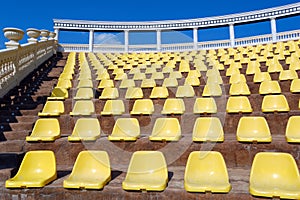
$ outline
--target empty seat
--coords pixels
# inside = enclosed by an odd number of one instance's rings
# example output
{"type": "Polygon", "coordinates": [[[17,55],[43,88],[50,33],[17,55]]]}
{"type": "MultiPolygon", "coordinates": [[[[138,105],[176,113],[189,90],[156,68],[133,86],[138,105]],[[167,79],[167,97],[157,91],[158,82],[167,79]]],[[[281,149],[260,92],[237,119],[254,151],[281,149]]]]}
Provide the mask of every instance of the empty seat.
{"type": "Polygon", "coordinates": [[[125,179],[122,183],[122,188],[125,190],[136,190],[157,191],[162,191],[166,188],[168,180],[168,174],[166,162],[164,156],[161,152],[157,151],[135,151],[132,156],[130,162],[125,179]]]}
{"type": "Polygon", "coordinates": [[[84,79],[85,80],[80,80],[78,83],[77,88],[93,88],[93,84],[92,80],[88,80],[84,79]]]}
{"type": "Polygon", "coordinates": [[[178,86],[178,82],[176,78],[168,78],[164,79],[162,86],[167,87],[177,87],[178,86]]]}
{"type": "Polygon", "coordinates": [[[169,78],[173,78],[180,79],[182,78],[182,74],[178,71],[174,71],[170,73],[169,78]]]}
{"type": "Polygon", "coordinates": [[[56,87],[61,88],[70,89],[72,86],[72,84],[70,80],[63,79],[59,79],[57,83],[56,87]]]}
{"type": "Polygon", "coordinates": [[[270,81],[271,79],[271,77],[269,73],[267,72],[258,72],[254,74],[253,81],[255,83],[259,83],[265,81],[270,81]]]}
{"type": "Polygon", "coordinates": [[[222,96],[222,89],[220,85],[218,84],[206,84],[203,90],[202,96],[204,97],[217,96],[222,96]]]}
{"type": "Polygon", "coordinates": [[[69,177],[63,181],[63,188],[82,189],[102,189],[111,179],[111,173],[109,157],[106,151],[81,151],[78,155],[76,160],[72,171],[69,177]]]}
{"type": "Polygon", "coordinates": [[[141,114],[149,115],[153,113],[154,111],[154,107],[153,103],[151,99],[139,99],[141,100],[136,100],[134,103],[132,110],[130,113],[130,114],[135,115],[143,115],[141,114]]]}
{"type": "Polygon", "coordinates": [[[250,103],[249,99],[245,96],[230,96],[228,99],[227,103],[226,108],[227,113],[240,113],[238,112],[247,113],[251,113],[253,110],[250,103]]]}
{"type": "Polygon", "coordinates": [[[104,88],[100,96],[99,95],[99,99],[115,99],[119,97],[119,93],[117,88],[104,88]]]}
{"type": "Polygon", "coordinates": [[[229,91],[229,93],[231,96],[242,95],[249,95],[251,94],[248,86],[247,83],[243,82],[239,82],[241,83],[235,83],[231,84],[229,91]]]}
{"type": "Polygon", "coordinates": [[[279,75],[279,79],[280,81],[289,80],[298,79],[298,75],[296,71],[294,70],[282,70],[279,75]]]}
{"type": "Polygon", "coordinates": [[[300,92],[300,79],[295,79],[291,82],[290,91],[290,92],[295,93],[296,93],[300,92]]]}
{"type": "Polygon", "coordinates": [[[286,128],[285,134],[287,142],[294,143],[299,143],[300,141],[300,116],[291,116],[288,121],[286,128]]]}
{"type": "Polygon", "coordinates": [[[276,94],[281,93],[281,89],[279,84],[278,81],[263,81],[260,85],[259,90],[259,94],[276,94]]]}
{"type": "Polygon", "coordinates": [[[101,80],[110,79],[110,76],[108,72],[106,71],[103,72],[98,74],[97,75],[96,81],[97,80],[101,80]]]}
{"type": "Polygon", "coordinates": [[[240,118],[237,129],[237,140],[241,142],[271,142],[272,140],[268,124],[265,118],[263,117],[252,117],[246,116],[248,117],[244,117],[240,118]]]}
{"type": "Polygon", "coordinates": [[[69,97],[68,92],[69,91],[65,88],[56,87],[52,90],[51,95],[51,96],[46,99],[51,100],[64,100],[68,98],[69,97]]]}
{"type": "Polygon", "coordinates": [[[122,100],[107,100],[105,103],[103,110],[101,113],[101,115],[121,115],[125,112],[125,108],[124,104],[122,100]]]}
{"type": "Polygon", "coordinates": [[[120,88],[124,88],[135,87],[135,83],[134,80],[130,79],[123,79],[121,82],[120,86],[118,87],[120,88]]]}
{"type": "Polygon", "coordinates": [[[112,134],[108,136],[108,139],[111,141],[135,141],[140,135],[140,126],[138,120],[135,118],[120,118],[118,119],[117,119],[115,124],[113,128],[112,134]]]}
{"type": "Polygon", "coordinates": [[[204,142],[208,141],[217,142],[223,142],[224,140],[224,134],[221,122],[220,122],[219,118],[215,117],[200,117],[199,119],[198,117],[194,125],[193,132],[193,141],[198,142],[204,142]]]}
{"type": "Polygon", "coordinates": [[[76,141],[93,141],[99,138],[101,133],[101,130],[99,122],[97,118],[81,118],[77,120],[73,130],[72,133],[72,135],[68,136],[68,140],[73,142],[76,141]]]}
{"type": "Polygon", "coordinates": [[[58,138],[60,137],[60,128],[59,121],[56,119],[48,118],[46,119],[38,119],[35,124],[32,131],[31,135],[26,137],[26,141],[30,142],[43,141],[53,141],[58,138]]]}
{"type": "Polygon", "coordinates": [[[200,84],[199,78],[197,77],[187,77],[185,80],[184,85],[199,86],[200,84]]]}
{"type": "Polygon", "coordinates": [[[215,76],[208,76],[206,82],[206,84],[223,84],[223,82],[222,78],[219,74],[215,76]]]}
{"type": "Polygon", "coordinates": [[[76,100],[89,100],[93,98],[94,97],[94,93],[92,88],[79,88],[76,93],[76,96],[73,98],[76,100]]]}
{"type": "Polygon", "coordinates": [[[141,88],[152,88],[156,86],[156,83],[154,79],[144,79],[141,84],[141,88]]]}
{"type": "Polygon", "coordinates": [[[179,67],[179,72],[189,72],[190,70],[189,62],[186,60],[181,60],[179,67]]]}
{"type": "Polygon", "coordinates": [[[230,77],[229,82],[230,84],[239,83],[245,83],[246,82],[246,78],[245,78],[244,74],[234,74],[230,77]]]}
{"type": "Polygon", "coordinates": [[[56,165],[56,161],[54,153],[52,151],[48,151],[30,151],[26,153],[24,157],[17,173],[13,178],[9,179],[5,182],[5,188],[34,188],[43,187],[57,178],[56,165]]]}
{"type": "Polygon", "coordinates": [[[265,95],[262,102],[262,112],[287,112],[290,110],[286,97],[283,95],[265,95]]]}
{"type": "Polygon", "coordinates": [[[150,97],[151,98],[167,98],[169,96],[168,89],[165,87],[154,87],[151,92],[150,97]]]}
{"type": "Polygon", "coordinates": [[[176,96],[178,98],[190,97],[194,97],[195,93],[195,92],[192,86],[188,85],[184,85],[182,86],[178,86],[176,93],[175,97],[176,96]]]}
{"type": "Polygon", "coordinates": [[[39,111],[38,116],[58,116],[64,113],[64,103],[61,101],[47,101],[43,108],[42,112],[40,112],[39,111]]]}
{"type": "Polygon", "coordinates": [[[197,98],[195,101],[193,109],[193,113],[195,114],[210,113],[217,113],[217,106],[214,99],[212,98],[197,98]]]}
{"type": "Polygon", "coordinates": [[[180,139],[181,135],[181,130],[180,125],[178,119],[174,118],[159,118],[157,119],[156,120],[154,126],[152,130],[152,134],[148,138],[152,141],[177,141],[180,139]]]}
{"type": "Polygon", "coordinates": [[[252,165],[250,174],[249,189],[251,194],[257,196],[272,197],[294,199],[300,199],[300,180],[299,173],[296,162],[292,155],[287,153],[273,152],[260,152],[255,155],[252,165]]]}
{"type": "Polygon", "coordinates": [[[93,101],[89,100],[78,100],[80,101],[76,101],[74,106],[72,110],[72,112],[70,112],[71,117],[72,116],[85,115],[90,115],[94,114],[95,110],[93,101]]]}
{"type": "Polygon", "coordinates": [[[108,87],[114,87],[114,83],[113,80],[108,79],[105,79],[101,80],[98,86],[99,89],[102,89],[108,87]]]}
{"type": "Polygon", "coordinates": [[[141,80],[146,79],[146,77],[144,73],[135,73],[133,77],[133,80],[141,80]]]}
{"type": "Polygon", "coordinates": [[[223,193],[228,193],[231,189],[231,184],[230,184],[226,165],[223,157],[221,153],[214,151],[193,151],[189,155],[185,170],[184,181],[184,186],[186,191],[191,192],[202,192],[223,193]]]}
{"type": "Polygon", "coordinates": [[[164,74],[161,72],[155,72],[151,75],[151,79],[156,80],[160,80],[164,79],[164,74]]]}
{"type": "Polygon", "coordinates": [[[125,95],[126,100],[127,99],[136,99],[143,98],[143,92],[141,88],[137,87],[130,87],[129,89],[128,87],[125,95]]]}
{"type": "Polygon", "coordinates": [[[165,102],[161,114],[183,114],[185,112],[185,108],[184,101],[181,99],[171,98],[167,98],[165,102]]]}

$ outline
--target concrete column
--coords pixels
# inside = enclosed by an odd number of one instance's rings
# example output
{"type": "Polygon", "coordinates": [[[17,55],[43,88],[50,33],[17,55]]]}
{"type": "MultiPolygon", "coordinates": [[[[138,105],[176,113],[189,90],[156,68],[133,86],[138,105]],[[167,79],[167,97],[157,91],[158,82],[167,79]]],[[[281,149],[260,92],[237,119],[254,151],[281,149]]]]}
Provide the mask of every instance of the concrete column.
{"type": "Polygon", "coordinates": [[[229,26],[230,40],[231,47],[234,47],[235,45],[235,39],[234,28],[234,24],[230,24],[229,26]]]}
{"type": "Polygon", "coordinates": [[[128,30],[124,30],[124,38],[125,36],[124,40],[125,52],[128,52],[129,50],[129,31],[128,30]]]}
{"type": "Polygon", "coordinates": [[[277,35],[276,24],[276,19],[275,18],[271,18],[271,26],[272,40],[275,42],[277,40],[277,36],[275,35],[277,35]]]}
{"type": "Polygon", "coordinates": [[[198,48],[198,28],[193,28],[193,38],[194,50],[197,50],[198,48]]]}
{"type": "Polygon", "coordinates": [[[156,40],[157,38],[157,51],[161,51],[161,30],[156,30],[157,36],[156,40]]]}
{"type": "Polygon", "coordinates": [[[94,30],[90,30],[89,35],[89,52],[93,52],[94,38],[94,30]]]}
{"type": "Polygon", "coordinates": [[[55,29],[54,31],[56,35],[54,39],[58,41],[59,35],[59,29],[55,29]]]}

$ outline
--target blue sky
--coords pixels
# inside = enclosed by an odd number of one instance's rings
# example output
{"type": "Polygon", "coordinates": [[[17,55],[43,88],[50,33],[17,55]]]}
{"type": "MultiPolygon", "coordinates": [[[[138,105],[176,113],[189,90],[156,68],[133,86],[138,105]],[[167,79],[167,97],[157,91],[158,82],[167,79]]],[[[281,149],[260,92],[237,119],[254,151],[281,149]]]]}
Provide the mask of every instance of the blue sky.
{"type": "MultiPolygon", "coordinates": [[[[97,0],[73,1],[64,0],[58,1],[42,1],[33,0],[29,1],[17,1],[17,6],[13,3],[9,1],[1,1],[0,26],[1,30],[6,27],[16,27],[25,30],[31,27],[41,29],[53,30],[53,19],[77,19],[90,20],[113,21],[147,21],[158,20],[181,19],[197,18],[235,13],[255,10],[299,2],[299,0],[226,0],[218,0],[204,1],[198,0],[186,1],[162,0],[140,1],[126,1],[122,0],[106,1],[97,0]]],[[[252,35],[265,34],[270,33],[270,27],[269,22],[263,22],[253,25],[243,25],[235,27],[236,37],[243,37],[252,35]]],[[[204,30],[199,30],[199,41],[218,39],[227,39],[229,35],[227,27],[204,30]]],[[[60,42],[65,42],[88,43],[88,33],[61,32],[60,37],[60,42]]],[[[300,29],[300,17],[295,17],[288,20],[278,20],[277,25],[277,31],[282,31],[300,29]]],[[[110,33],[102,35],[96,34],[96,41],[100,42],[104,40],[113,43],[118,43],[123,36],[122,33],[115,36],[110,33]]],[[[144,42],[138,40],[139,33],[135,33],[130,36],[130,41],[139,44],[144,42]],[[137,38],[135,42],[133,38],[137,38]]],[[[180,33],[183,40],[189,41],[191,32],[180,33]]],[[[4,49],[4,42],[8,40],[0,33],[0,48],[4,49]]],[[[150,43],[155,41],[155,33],[149,33],[147,36],[150,43]]],[[[162,35],[162,41],[168,43],[169,35],[162,35]]],[[[26,35],[22,43],[26,42],[26,35]]]]}

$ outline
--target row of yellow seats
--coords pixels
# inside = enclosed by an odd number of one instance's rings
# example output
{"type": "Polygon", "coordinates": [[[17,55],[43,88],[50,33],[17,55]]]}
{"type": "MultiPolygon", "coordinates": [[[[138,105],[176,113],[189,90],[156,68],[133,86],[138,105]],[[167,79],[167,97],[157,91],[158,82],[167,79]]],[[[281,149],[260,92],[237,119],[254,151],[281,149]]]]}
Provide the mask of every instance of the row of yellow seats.
{"type": "MultiPolygon", "coordinates": [[[[289,198],[300,198],[300,180],[298,167],[292,155],[287,153],[273,152],[260,152],[255,155],[250,172],[249,187],[250,194],[256,196],[289,198]]],[[[226,193],[230,192],[232,186],[230,182],[225,161],[221,153],[214,151],[195,151],[190,153],[185,167],[184,182],[184,187],[187,192],[199,192],[226,193]]],[[[168,169],[164,154],[159,151],[137,151],[132,154],[125,178],[122,183],[122,189],[130,191],[162,191],[166,189],[168,182],[168,169]]],[[[63,181],[63,187],[70,189],[102,189],[111,179],[111,170],[109,157],[106,151],[83,151],[79,153],[70,176],[63,181]]],[[[57,178],[55,154],[51,151],[44,151],[33,151],[27,152],[16,175],[5,182],[6,188],[22,188],[43,187],[53,181],[57,178]]]]}
{"type": "MultiPolygon", "coordinates": [[[[244,116],[239,121],[236,135],[238,142],[271,142],[272,138],[268,123],[264,117],[244,116]]],[[[224,134],[221,122],[218,117],[200,117],[195,120],[192,136],[194,142],[204,142],[208,141],[217,142],[224,142],[224,134]]],[[[158,118],[155,122],[151,135],[149,136],[149,140],[154,141],[178,141],[181,136],[181,128],[178,119],[174,118],[158,118]]],[[[95,141],[101,136],[101,130],[99,122],[97,118],[81,118],[76,121],[76,123],[71,135],[67,137],[69,141],[95,141]]],[[[60,126],[58,120],[54,118],[48,118],[46,119],[38,119],[35,124],[31,135],[26,137],[26,141],[30,142],[43,141],[53,141],[60,137],[60,126]]],[[[140,126],[138,120],[135,118],[121,118],[117,119],[112,132],[108,137],[109,140],[114,141],[136,141],[140,136],[140,126]]],[[[285,134],[288,143],[299,143],[300,139],[299,128],[300,116],[291,116],[288,121],[285,134]]]]}

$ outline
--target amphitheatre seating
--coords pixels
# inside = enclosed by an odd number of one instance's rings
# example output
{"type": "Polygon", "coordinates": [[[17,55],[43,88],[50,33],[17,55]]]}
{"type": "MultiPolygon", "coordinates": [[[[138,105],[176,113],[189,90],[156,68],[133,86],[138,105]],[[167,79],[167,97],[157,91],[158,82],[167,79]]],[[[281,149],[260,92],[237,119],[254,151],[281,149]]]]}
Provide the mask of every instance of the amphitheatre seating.
{"type": "Polygon", "coordinates": [[[212,113],[217,113],[217,106],[215,101],[214,98],[197,98],[195,101],[193,109],[193,113],[195,114],[212,113]]]}
{"type": "Polygon", "coordinates": [[[250,182],[249,189],[251,194],[257,196],[272,197],[276,197],[294,199],[300,199],[300,181],[299,172],[296,163],[294,159],[291,155],[287,153],[269,152],[261,152],[257,153],[253,161],[250,177],[250,182]]]}
{"type": "Polygon", "coordinates": [[[299,143],[300,141],[300,134],[299,130],[300,124],[300,116],[291,116],[288,121],[286,128],[286,130],[285,134],[287,142],[292,143],[299,143]]]}
{"type": "Polygon", "coordinates": [[[125,112],[125,108],[124,104],[122,100],[107,100],[105,103],[103,110],[101,113],[101,115],[121,115],[125,112]]]}
{"type": "Polygon", "coordinates": [[[230,94],[232,96],[248,95],[252,94],[251,93],[247,84],[248,83],[242,82],[238,83],[234,83],[230,85],[229,95],[230,94]]]}
{"type": "Polygon", "coordinates": [[[141,84],[141,88],[151,88],[156,87],[156,83],[154,79],[152,78],[150,79],[144,79],[141,84]]]}
{"type": "Polygon", "coordinates": [[[94,93],[92,88],[79,88],[76,93],[75,97],[72,99],[79,100],[89,100],[93,98],[94,97],[94,93]]]}
{"type": "Polygon", "coordinates": [[[176,96],[178,98],[190,97],[194,97],[195,93],[195,92],[192,86],[190,85],[182,85],[184,86],[179,86],[177,87],[176,96]]]}
{"type": "Polygon", "coordinates": [[[134,80],[130,79],[123,79],[121,82],[120,86],[118,87],[120,88],[124,88],[135,87],[135,83],[134,80]]]}
{"type": "Polygon", "coordinates": [[[64,100],[68,98],[69,97],[68,92],[68,90],[64,88],[56,87],[52,90],[51,95],[51,96],[46,99],[49,100],[64,100]]]}
{"type": "Polygon", "coordinates": [[[154,141],[177,141],[180,139],[181,135],[181,128],[178,119],[174,118],[160,118],[156,119],[156,120],[150,136],[149,135],[149,140],[154,141]]]}
{"type": "Polygon", "coordinates": [[[248,98],[245,96],[230,96],[228,99],[227,103],[226,108],[227,113],[251,113],[253,110],[250,103],[248,98]]]}
{"type": "Polygon", "coordinates": [[[74,106],[72,110],[72,112],[70,112],[70,115],[73,116],[79,116],[90,115],[94,114],[95,110],[93,101],[89,100],[80,100],[76,101],[74,106]]]}
{"type": "Polygon", "coordinates": [[[206,84],[203,90],[202,96],[205,97],[220,96],[222,95],[222,89],[219,84],[206,84]]]}
{"type": "Polygon", "coordinates": [[[101,96],[99,96],[99,99],[117,99],[119,97],[119,93],[117,88],[104,88],[101,94],[101,96]]]}
{"type": "Polygon", "coordinates": [[[98,86],[98,88],[102,89],[108,87],[114,87],[114,83],[113,80],[104,79],[102,80],[101,80],[98,86]]]}
{"type": "Polygon", "coordinates": [[[132,115],[149,115],[153,113],[154,111],[154,107],[153,103],[151,99],[138,99],[140,100],[136,100],[134,104],[131,112],[129,113],[132,115]]]}
{"type": "Polygon", "coordinates": [[[214,142],[223,142],[224,140],[224,134],[221,122],[220,122],[219,118],[215,117],[200,117],[196,119],[193,130],[193,141],[196,142],[205,142],[209,141],[214,142]]]}
{"type": "Polygon", "coordinates": [[[39,116],[43,117],[58,116],[64,113],[64,105],[62,101],[47,101],[43,108],[42,112],[39,112],[38,115],[39,116]]]}
{"type": "Polygon", "coordinates": [[[102,189],[111,179],[111,174],[110,163],[109,158],[107,152],[103,151],[83,151],[79,153],[74,165],[72,172],[68,178],[63,181],[63,188],[82,189],[102,189]]]}
{"type": "Polygon", "coordinates": [[[53,141],[58,138],[60,137],[60,127],[59,122],[57,119],[53,118],[46,118],[42,119],[38,119],[35,124],[32,131],[31,135],[26,137],[26,141],[28,142],[45,141],[53,141]]]}
{"type": "Polygon", "coordinates": [[[168,172],[166,162],[163,153],[156,151],[138,151],[133,153],[129,165],[125,179],[122,183],[122,188],[125,190],[136,190],[157,191],[162,191],[166,188],[168,180],[168,172]]]}
{"type": "Polygon", "coordinates": [[[268,94],[279,94],[281,93],[281,89],[279,84],[278,81],[263,81],[260,85],[259,89],[259,93],[263,95],[268,94]]]}
{"type": "Polygon", "coordinates": [[[135,141],[140,135],[140,126],[138,120],[134,118],[118,118],[116,122],[113,129],[112,133],[108,136],[108,140],[113,141],[135,141]]]}
{"type": "Polygon", "coordinates": [[[169,95],[169,93],[166,87],[153,87],[152,91],[151,92],[150,97],[151,99],[156,98],[167,98],[169,95]]]}
{"type": "Polygon", "coordinates": [[[294,79],[291,83],[290,87],[290,91],[293,93],[295,93],[300,92],[300,79],[294,79]]]}
{"type": "Polygon", "coordinates": [[[286,112],[290,111],[290,110],[286,97],[283,95],[267,95],[265,96],[264,96],[262,104],[262,112],[286,112]]]}
{"type": "Polygon", "coordinates": [[[14,177],[10,179],[5,182],[5,188],[36,188],[43,187],[57,178],[56,165],[56,161],[55,156],[53,152],[44,150],[45,151],[31,151],[27,152],[23,159],[19,169],[17,173],[14,177]]]}
{"type": "Polygon", "coordinates": [[[96,118],[81,118],[77,120],[74,128],[72,132],[72,135],[68,136],[68,140],[72,142],[85,141],[94,141],[98,138],[100,137],[101,131],[100,125],[98,119],[96,118]]]}
{"type": "Polygon", "coordinates": [[[186,191],[191,192],[202,192],[223,193],[228,193],[231,189],[231,184],[229,183],[229,179],[225,162],[221,153],[214,151],[194,151],[190,153],[187,161],[184,178],[184,186],[186,191]]]}
{"type": "Polygon", "coordinates": [[[185,108],[184,101],[181,99],[172,98],[168,98],[168,100],[167,98],[164,104],[163,109],[161,113],[164,114],[183,114],[185,112],[185,108]]]}
{"type": "Polygon", "coordinates": [[[141,88],[137,87],[130,87],[129,89],[128,87],[125,95],[126,100],[127,99],[138,99],[143,98],[143,92],[141,88]]]}
{"type": "Polygon", "coordinates": [[[81,79],[78,83],[77,88],[93,88],[93,84],[92,80],[84,79],[82,81],[81,79]]]}

